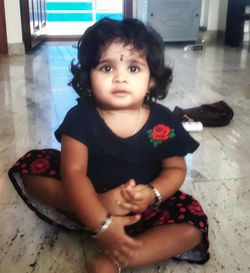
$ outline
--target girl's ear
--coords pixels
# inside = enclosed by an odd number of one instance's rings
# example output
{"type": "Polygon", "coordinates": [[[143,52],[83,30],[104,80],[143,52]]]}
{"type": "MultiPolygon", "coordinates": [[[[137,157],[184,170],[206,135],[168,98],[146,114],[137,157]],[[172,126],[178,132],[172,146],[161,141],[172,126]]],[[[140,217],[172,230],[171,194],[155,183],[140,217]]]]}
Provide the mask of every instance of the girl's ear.
{"type": "Polygon", "coordinates": [[[149,90],[151,90],[154,86],[155,88],[155,81],[152,77],[149,82],[149,90]]]}

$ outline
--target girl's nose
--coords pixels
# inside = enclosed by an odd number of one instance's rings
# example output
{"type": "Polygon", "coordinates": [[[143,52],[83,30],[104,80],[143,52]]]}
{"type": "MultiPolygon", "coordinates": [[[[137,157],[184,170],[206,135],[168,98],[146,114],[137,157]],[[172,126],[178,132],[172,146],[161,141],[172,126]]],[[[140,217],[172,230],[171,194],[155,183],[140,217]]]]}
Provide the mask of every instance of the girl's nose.
{"type": "Polygon", "coordinates": [[[127,76],[125,72],[121,69],[120,71],[120,69],[116,71],[114,75],[113,82],[120,83],[128,82],[127,81],[127,76]]]}

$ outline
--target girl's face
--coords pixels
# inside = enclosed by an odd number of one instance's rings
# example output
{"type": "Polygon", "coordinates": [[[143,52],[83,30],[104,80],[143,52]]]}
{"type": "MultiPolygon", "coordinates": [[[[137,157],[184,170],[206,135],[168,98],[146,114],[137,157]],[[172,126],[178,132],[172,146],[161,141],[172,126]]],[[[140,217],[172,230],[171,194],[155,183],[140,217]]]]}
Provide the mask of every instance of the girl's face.
{"type": "Polygon", "coordinates": [[[103,50],[98,65],[91,70],[91,85],[97,105],[107,109],[126,109],[140,107],[144,101],[146,94],[153,85],[153,80],[150,79],[150,72],[147,61],[144,54],[142,52],[134,50],[132,46],[130,45],[125,46],[124,44],[117,42],[113,42],[103,50]]]}

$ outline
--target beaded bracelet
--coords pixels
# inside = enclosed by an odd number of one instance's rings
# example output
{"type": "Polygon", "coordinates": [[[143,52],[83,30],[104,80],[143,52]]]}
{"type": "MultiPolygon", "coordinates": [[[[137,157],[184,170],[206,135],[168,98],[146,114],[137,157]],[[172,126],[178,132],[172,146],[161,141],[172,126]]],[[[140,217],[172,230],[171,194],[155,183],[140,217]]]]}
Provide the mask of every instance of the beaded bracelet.
{"type": "Polygon", "coordinates": [[[160,193],[153,185],[149,184],[147,186],[152,189],[152,190],[154,194],[155,200],[153,205],[152,206],[156,209],[158,209],[162,201],[162,198],[160,193]]]}
{"type": "Polygon", "coordinates": [[[112,222],[112,217],[109,213],[107,216],[97,228],[93,231],[91,235],[93,238],[97,238],[102,234],[108,229],[112,222]]]}

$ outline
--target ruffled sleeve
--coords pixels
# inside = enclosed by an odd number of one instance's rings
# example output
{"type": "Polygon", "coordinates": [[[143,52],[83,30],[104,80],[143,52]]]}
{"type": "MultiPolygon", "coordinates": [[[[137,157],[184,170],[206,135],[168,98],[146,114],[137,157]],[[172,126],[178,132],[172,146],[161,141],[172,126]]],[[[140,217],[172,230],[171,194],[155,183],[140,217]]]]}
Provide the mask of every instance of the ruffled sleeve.
{"type": "Polygon", "coordinates": [[[59,127],[55,132],[55,136],[58,141],[61,142],[62,135],[66,135],[86,145],[88,144],[89,135],[89,131],[90,125],[89,127],[88,110],[88,105],[82,101],[78,99],[78,104],[69,110],[64,119],[62,123],[59,127]]]}
{"type": "Polygon", "coordinates": [[[181,123],[168,108],[158,104],[152,104],[151,109],[154,113],[154,118],[152,124],[152,128],[147,131],[148,135],[149,144],[154,148],[156,157],[160,159],[166,158],[174,156],[185,156],[189,153],[193,153],[199,146],[199,144],[183,127],[181,123]]]}

